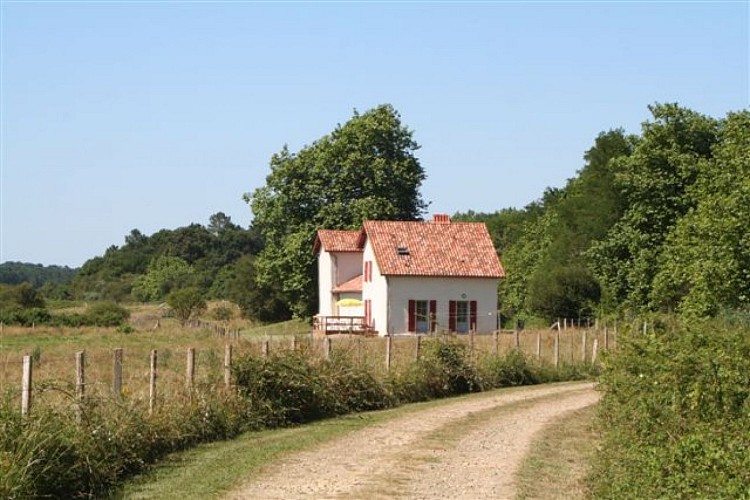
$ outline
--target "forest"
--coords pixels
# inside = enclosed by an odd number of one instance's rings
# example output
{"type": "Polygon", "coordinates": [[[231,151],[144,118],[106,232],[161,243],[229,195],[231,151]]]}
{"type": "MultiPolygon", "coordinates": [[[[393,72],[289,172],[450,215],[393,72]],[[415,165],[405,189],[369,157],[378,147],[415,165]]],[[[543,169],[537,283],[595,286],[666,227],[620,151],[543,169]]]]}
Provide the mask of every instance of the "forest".
{"type": "MultiPolygon", "coordinates": [[[[462,212],[454,215],[455,220],[486,222],[507,274],[498,290],[498,307],[505,321],[547,321],[557,317],[580,318],[635,315],[647,312],[670,312],[702,318],[750,308],[750,111],[742,110],[717,119],[672,103],[649,105],[650,117],[635,135],[616,128],[601,132],[583,155],[583,166],[561,187],[550,187],[535,201],[522,208],[502,208],[493,213],[462,212]]],[[[264,322],[312,316],[316,302],[316,280],[312,241],[317,228],[349,229],[359,227],[363,219],[417,220],[428,215],[419,189],[427,175],[416,154],[419,146],[393,106],[382,105],[362,113],[295,153],[285,147],[271,158],[266,185],[244,195],[255,217],[245,229],[220,212],[211,216],[206,226],[195,223],[175,229],[164,229],[149,236],[134,228],[121,246],[112,246],[77,270],[11,262],[0,264],[0,282],[6,290],[27,281],[46,300],[164,301],[170,292],[191,287],[205,299],[222,299],[237,303],[247,318],[264,322]]]]}

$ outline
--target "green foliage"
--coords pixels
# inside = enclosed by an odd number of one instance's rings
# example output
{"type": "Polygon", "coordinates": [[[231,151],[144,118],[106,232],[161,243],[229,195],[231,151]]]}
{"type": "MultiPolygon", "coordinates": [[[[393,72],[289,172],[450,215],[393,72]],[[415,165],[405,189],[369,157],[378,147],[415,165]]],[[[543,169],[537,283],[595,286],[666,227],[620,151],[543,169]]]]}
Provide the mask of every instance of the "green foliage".
{"type": "Polygon", "coordinates": [[[206,309],[207,304],[200,291],[197,287],[188,287],[175,290],[169,293],[166,298],[167,304],[171,307],[183,327],[194,313],[195,314],[206,309]]]}
{"type": "MultiPolygon", "coordinates": [[[[171,230],[163,229],[148,237],[135,228],[125,239],[123,247],[111,246],[102,256],[93,258],[85,263],[70,286],[75,297],[91,300],[105,299],[119,301],[130,298],[133,282],[146,274],[149,265],[161,257],[173,257],[181,259],[193,269],[195,284],[207,291],[211,288],[221,269],[231,265],[244,255],[257,254],[263,245],[259,232],[253,228],[244,229],[234,224],[228,216],[220,212],[211,216],[208,227],[195,224],[171,230]]],[[[213,298],[223,299],[221,287],[217,286],[213,298]]]]}
{"type": "Polygon", "coordinates": [[[106,327],[122,325],[130,316],[130,312],[124,307],[111,302],[98,302],[90,306],[85,313],[88,323],[94,326],[99,326],[106,327]]]}
{"type": "Polygon", "coordinates": [[[15,285],[0,285],[0,311],[16,309],[21,309],[44,308],[45,304],[43,297],[30,283],[25,282],[15,285]]]}
{"type": "Polygon", "coordinates": [[[659,269],[654,279],[653,300],[658,307],[700,316],[717,314],[723,308],[750,308],[750,185],[750,111],[730,113],[722,124],[721,139],[713,148],[713,157],[703,164],[698,178],[691,189],[691,194],[696,200],[696,207],[679,220],[667,239],[660,257],[659,269]]]}
{"type": "Polygon", "coordinates": [[[262,322],[270,322],[280,320],[286,320],[291,318],[291,312],[281,296],[281,291],[277,288],[258,282],[256,278],[257,274],[255,263],[256,258],[252,254],[238,259],[231,271],[231,276],[226,279],[226,298],[239,305],[243,317],[262,322]]]}
{"type": "Polygon", "coordinates": [[[533,312],[551,320],[558,318],[570,318],[589,317],[595,314],[595,306],[600,300],[600,289],[598,283],[590,271],[581,265],[571,265],[569,266],[538,270],[533,274],[528,285],[529,297],[528,306],[533,312]]]}
{"type": "Polygon", "coordinates": [[[45,266],[41,264],[36,264],[8,261],[0,264],[0,284],[17,285],[25,282],[30,283],[33,287],[38,289],[46,284],[55,285],[65,285],[69,284],[79,269],[73,269],[66,266],[45,266]]]}
{"type": "Polygon", "coordinates": [[[0,498],[66,498],[105,497],[115,485],[126,477],[145,470],[149,464],[171,452],[205,441],[223,439],[235,435],[248,428],[249,419],[244,419],[246,408],[244,401],[212,391],[212,393],[197,394],[193,405],[176,404],[161,410],[150,416],[143,405],[135,401],[125,401],[120,404],[100,405],[93,401],[85,402],[83,409],[84,418],[79,424],[73,405],[60,409],[53,409],[37,403],[30,417],[22,419],[15,405],[7,398],[0,403],[0,498]]]}
{"type": "Polygon", "coordinates": [[[657,324],[656,331],[647,335],[632,333],[621,340],[619,350],[605,359],[605,370],[600,380],[604,393],[599,414],[600,427],[603,431],[603,444],[592,479],[595,496],[605,498],[747,498],[750,494],[750,340],[750,325],[726,326],[713,321],[685,325],[657,324]]]}
{"type": "Polygon", "coordinates": [[[719,140],[719,121],[672,104],[658,104],[650,107],[654,121],[644,123],[641,136],[632,154],[617,160],[617,184],[625,199],[627,207],[622,217],[611,229],[605,238],[595,244],[589,253],[595,271],[607,295],[613,303],[636,309],[653,307],[650,295],[664,241],[679,219],[696,206],[696,200],[690,193],[705,160],[711,157],[713,145],[719,140]]]}
{"type": "Polygon", "coordinates": [[[351,229],[359,227],[364,219],[411,220],[419,218],[426,206],[418,191],[426,175],[414,153],[419,147],[412,137],[412,132],[402,125],[399,114],[389,105],[381,105],[361,115],[357,113],[348,122],[296,153],[292,153],[285,147],[270,159],[271,172],[266,179],[266,185],[245,196],[255,215],[253,223],[262,233],[266,246],[256,262],[257,282],[268,289],[279,290],[294,314],[299,317],[308,317],[314,312],[316,295],[316,266],[311,250],[315,231],[320,228],[351,229]]]}
{"type": "Polygon", "coordinates": [[[234,316],[234,311],[232,307],[228,305],[224,304],[220,304],[211,311],[211,317],[216,320],[221,321],[226,321],[231,320],[234,316]]]}
{"type": "Polygon", "coordinates": [[[266,359],[246,357],[239,362],[234,372],[240,392],[253,405],[253,409],[262,415],[262,421],[269,426],[296,424],[339,414],[384,408],[391,405],[391,400],[384,385],[369,373],[341,356],[329,361],[318,362],[299,352],[284,351],[266,359]]]}
{"type": "Polygon", "coordinates": [[[164,298],[174,289],[185,287],[195,283],[195,271],[186,261],[178,257],[160,256],[153,260],[149,265],[146,273],[135,280],[133,284],[133,294],[139,301],[156,301],[164,298]]]}

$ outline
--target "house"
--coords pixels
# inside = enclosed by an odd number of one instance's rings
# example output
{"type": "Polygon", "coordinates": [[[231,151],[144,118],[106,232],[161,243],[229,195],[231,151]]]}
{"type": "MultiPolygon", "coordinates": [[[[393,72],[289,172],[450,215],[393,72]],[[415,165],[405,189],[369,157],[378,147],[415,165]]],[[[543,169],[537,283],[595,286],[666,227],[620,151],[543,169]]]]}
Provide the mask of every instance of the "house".
{"type": "Polygon", "coordinates": [[[464,333],[471,331],[490,332],[497,329],[497,286],[504,273],[485,223],[452,222],[448,215],[437,214],[431,221],[365,221],[360,230],[318,230],[313,248],[318,260],[319,286],[319,312],[315,319],[315,329],[326,333],[352,331],[373,331],[381,335],[446,331],[464,333]]]}

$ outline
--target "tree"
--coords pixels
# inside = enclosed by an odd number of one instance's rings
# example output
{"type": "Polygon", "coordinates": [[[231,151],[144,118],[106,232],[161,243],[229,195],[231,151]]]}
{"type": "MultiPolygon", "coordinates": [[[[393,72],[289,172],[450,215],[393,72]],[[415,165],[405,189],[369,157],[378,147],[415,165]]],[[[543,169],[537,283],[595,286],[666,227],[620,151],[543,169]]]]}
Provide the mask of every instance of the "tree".
{"type": "Polygon", "coordinates": [[[187,262],[177,257],[162,256],[155,259],[150,263],[146,274],[139,277],[134,281],[133,288],[133,293],[138,300],[145,301],[152,301],[159,300],[169,294],[171,290],[184,287],[191,284],[194,280],[195,274],[193,269],[187,262]]]}
{"type": "Polygon", "coordinates": [[[316,306],[316,277],[312,247],[314,235],[318,228],[351,229],[359,227],[364,219],[403,220],[417,220],[427,207],[418,190],[426,176],[415,154],[419,147],[393,107],[389,105],[381,105],[360,115],[357,111],[348,122],[296,153],[290,152],[286,146],[270,160],[271,171],[264,186],[245,196],[254,214],[253,225],[261,231],[267,245],[256,260],[257,284],[279,290],[294,314],[299,317],[311,316],[316,306]]]}
{"type": "Polygon", "coordinates": [[[186,324],[192,315],[202,311],[206,309],[206,303],[200,291],[197,287],[188,287],[175,290],[169,293],[166,298],[167,303],[175,313],[182,326],[186,324]]]}
{"type": "Polygon", "coordinates": [[[642,134],[632,154],[615,161],[617,184],[628,206],[621,219],[614,225],[603,239],[595,244],[588,253],[597,276],[611,302],[633,309],[649,309],[653,307],[650,295],[664,241],[680,217],[696,206],[690,192],[699,174],[702,161],[712,156],[712,147],[718,140],[718,121],[674,104],[658,104],[650,107],[654,121],[643,123],[642,134]]]}
{"type": "Polygon", "coordinates": [[[700,174],[691,191],[696,203],[695,209],[688,212],[677,223],[667,238],[659,260],[659,268],[654,279],[652,298],[658,308],[703,316],[716,314],[725,308],[750,308],[750,186],[750,110],[737,113],[730,113],[722,124],[719,142],[713,147],[713,157],[703,162],[700,174]]]}

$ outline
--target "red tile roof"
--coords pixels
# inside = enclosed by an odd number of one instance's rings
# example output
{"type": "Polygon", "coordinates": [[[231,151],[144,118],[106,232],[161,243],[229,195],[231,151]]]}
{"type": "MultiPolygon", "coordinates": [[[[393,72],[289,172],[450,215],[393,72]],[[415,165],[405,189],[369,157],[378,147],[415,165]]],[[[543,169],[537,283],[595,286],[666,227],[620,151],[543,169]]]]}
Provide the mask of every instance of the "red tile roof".
{"type": "Polygon", "coordinates": [[[321,247],[329,252],[361,252],[364,250],[358,244],[358,242],[361,231],[357,230],[318,230],[313,249],[316,254],[321,247]]]}
{"type": "MultiPolygon", "coordinates": [[[[449,221],[429,222],[386,221],[365,221],[363,225],[364,236],[371,242],[380,271],[384,275],[411,276],[502,278],[505,274],[485,224],[479,223],[450,222],[449,221]]],[[[360,245],[365,243],[361,238],[360,245]]]]}
{"type": "Polygon", "coordinates": [[[335,287],[332,291],[333,293],[352,292],[362,292],[362,275],[359,275],[346,282],[343,283],[335,287]]]}

